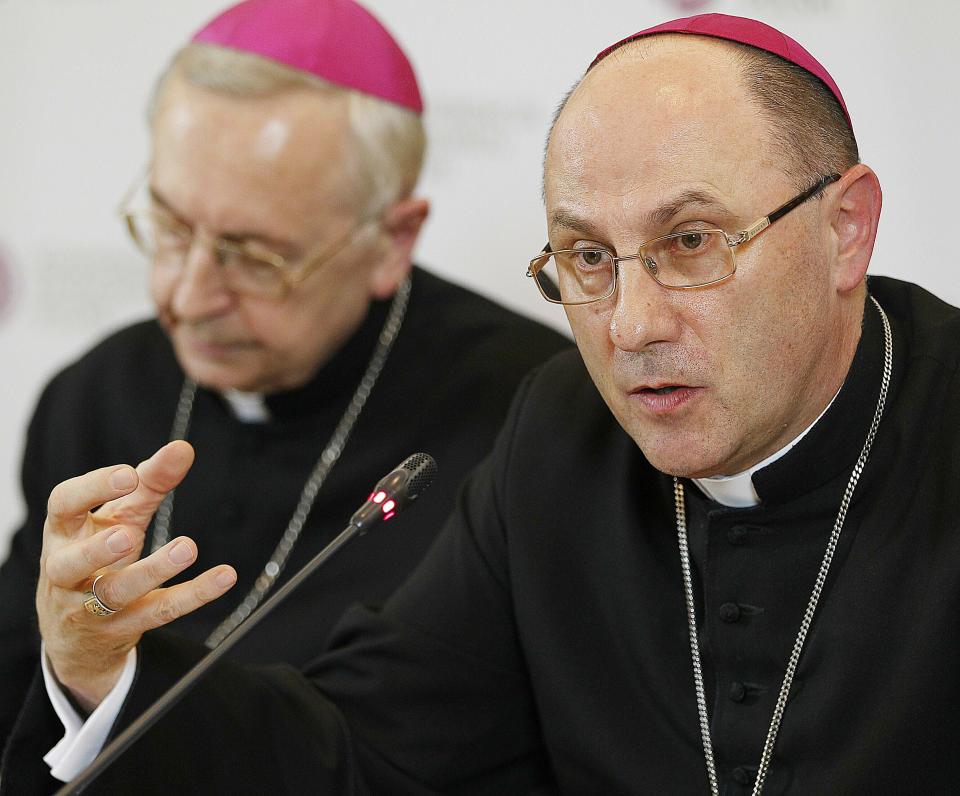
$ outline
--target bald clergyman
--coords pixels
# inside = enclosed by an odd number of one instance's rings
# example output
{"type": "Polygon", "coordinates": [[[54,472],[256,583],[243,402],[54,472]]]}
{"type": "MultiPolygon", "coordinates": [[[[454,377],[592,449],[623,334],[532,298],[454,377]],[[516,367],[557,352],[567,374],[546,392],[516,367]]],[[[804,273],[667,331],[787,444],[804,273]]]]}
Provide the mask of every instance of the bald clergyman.
{"type": "MultiPolygon", "coordinates": [[[[960,312],[909,282],[866,277],[881,211],[879,179],[860,159],[842,94],[824,67],[793,39],[754,20],[710,14],[644,30],[602,53],[563,104],[550,135],[544,169],[548,244],[530,262],[529,274],[545,299],[564,306],[580,350],[553,358],[522,386],[491,458],[470,477],[457,508],[421,566],[380,610],[352,609],[326,652],[306,673],[226,668],[216,672],[97,782],[102,789],[185,790],[201,779],[207,791],[421,794],[889,794],[954,792],[960,779],[960,636],[960,312]]],[[[120,726],[147,707],[178,674],[155,664],[179,650],[185,664],[202,654],[155,634],[121,633],[113,618],[83,615],[83,589],[57,583],[41,568],[40,625],[63,690],[98,704],[123,692],[120,726]],[[118,686],[123,662],[101,652],[110,643],[137,649],[140,670],[133,688],[118,686]]],[[[87,510],[110,498],[141,503],[109,480],[133,472],[119,464],[58,487],[45,534],[46,567],[92,578],[118,557],[108,551],[87,510]]],[[[120,568],[103,576],[131,594],[162,601],[172,615],[217,597],[229,565],[214,567],[170,596],[153,591],[177,568],[157,557],[155,577],[120,568]]],[[[42,694],[7,754],[35,760],[57,736],[42,694]]]]}

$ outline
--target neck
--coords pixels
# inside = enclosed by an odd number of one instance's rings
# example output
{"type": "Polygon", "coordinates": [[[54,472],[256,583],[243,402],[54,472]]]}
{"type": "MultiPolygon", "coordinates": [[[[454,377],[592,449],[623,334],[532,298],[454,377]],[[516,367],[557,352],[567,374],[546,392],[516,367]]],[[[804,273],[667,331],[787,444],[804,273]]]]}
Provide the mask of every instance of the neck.
{"type": "Polygon", "coordinates": [[[835,343],[818,358],[821,363],[838,363],[828,372],[811,371],[806,380],[812,398],[805,410],[796,417],[786,442],[772,447],[762,457],[737,472],[692,479],[706,495],[717,502],[730,507],[752,507],[761,502],[752,481],[752,475],[783,457],[817,424],[833,403],[849,374],[861,337],[867,288],[863,285],[844,303],[830,338],[835,343]]]}
{"type": "Polygon", "coordinates": [[[786,445],[763,460],[744,471],[730,476],[723,475],[692,479],[705,495],[724,506],[735,508],[747,508],[759,505],[761,501],[751,480],[753,474],[783,457],[815,426],[829,409],[839,391],[839,389],[819,416],[797,436],[786,445]]]}

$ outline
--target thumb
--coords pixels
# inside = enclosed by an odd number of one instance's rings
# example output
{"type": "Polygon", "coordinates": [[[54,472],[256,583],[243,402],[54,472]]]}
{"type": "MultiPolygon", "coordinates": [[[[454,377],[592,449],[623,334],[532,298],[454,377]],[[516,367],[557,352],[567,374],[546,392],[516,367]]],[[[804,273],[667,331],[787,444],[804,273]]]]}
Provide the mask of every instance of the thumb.
{"type": "Polygon", "coordinates": [[[195,456],[193,447],[185,440],[175,440],[164,446],[136,467],[138,485],[131,493],[103,505],[95,514],[109,516],[111,521],[134,525],[144,531],[164,497],[183,480],[193,463],[195,456]]]}

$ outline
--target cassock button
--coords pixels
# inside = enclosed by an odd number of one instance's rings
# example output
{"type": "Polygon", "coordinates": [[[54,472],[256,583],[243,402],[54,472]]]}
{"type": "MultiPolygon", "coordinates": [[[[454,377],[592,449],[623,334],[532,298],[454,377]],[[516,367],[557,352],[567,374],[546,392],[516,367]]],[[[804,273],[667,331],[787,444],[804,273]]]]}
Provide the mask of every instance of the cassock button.
{"type": "Polygon", "coordinates": [[[728,530],[727,535],[728,543],[732,545],[743,545],[747,540],[748,533],[746,526],[734,526],[728,530]]]}
{"type": "Polygon", "coordinates": [[[739,606],[735,603],[729,602],[721,605],[719,609],[719,616],[722,621],[726,623],[734,623],[738,621],[741,615],[741,611],[739,606]]]}
{"type": "Polygon", "coordinates": [[[731,772],[731,776],[735,783],[744,786],[748,786],[752,784],[753,778],[752,772],[746,767],[741,766],[736,768],[731,772]]]}
{"type": "Polygon", "coordinates": [[[738,703],[742,702],[745,698],[747,689],[743,683],[735,680],[731,685],[729,691],[729,697],[733,702],[738,703]]]}

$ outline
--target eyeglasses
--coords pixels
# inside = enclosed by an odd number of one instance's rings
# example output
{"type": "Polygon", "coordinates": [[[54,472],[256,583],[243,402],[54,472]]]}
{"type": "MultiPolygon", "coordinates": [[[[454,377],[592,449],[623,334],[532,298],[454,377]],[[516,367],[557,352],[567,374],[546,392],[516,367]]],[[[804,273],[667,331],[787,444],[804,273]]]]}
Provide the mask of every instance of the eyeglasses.
{"type": "MultiPolygon", "coordinates": [[[[361,230],[375,220],[379,214],[364,217],[331,244],[323,244],[292,261],[261,244],[251,241],[235,241],[222,237],[205,235],[223,274],[227,287],[234,292],[262,297],[279,298],[350,245],[361,230]]],[[[144,178],[140,178],[130,190],[121,205],[119,212],[134,243],[158,268],[181,269],[200,234],[151,201],[147,209],[130,209],[132,199],[144,178]]]]}
{"type": "Polygon", "coordinates": [[[531,261],[526,276],[533,278],[540,292],[548,302],[565,305],[579,305],[602,301],[616,292],[620,262],[638,259],[648,274],[663,287],[678,289],[698,288],[719,283],[730,278],[736,271],[734,248],[751,240],[772,224],[840,178],[839,174],[834,173],[821,178],[811,187],[738,233],[731,235],[719,229],[691,229],[668,234],[640,244],[637,255],[617,256],[602,248],[567,249],[552,251],[548,242],[540,255],[531,261]]]}

